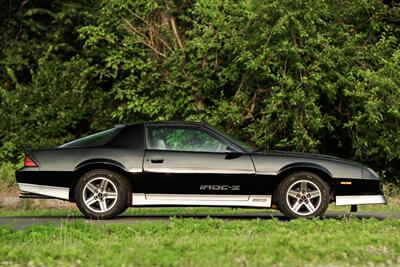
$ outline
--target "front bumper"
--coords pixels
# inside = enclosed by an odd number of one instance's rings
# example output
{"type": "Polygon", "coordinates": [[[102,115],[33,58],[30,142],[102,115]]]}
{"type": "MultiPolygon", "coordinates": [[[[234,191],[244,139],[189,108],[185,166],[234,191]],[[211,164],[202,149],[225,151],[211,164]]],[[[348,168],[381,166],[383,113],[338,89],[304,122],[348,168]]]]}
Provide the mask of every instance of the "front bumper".
{"type": "Polygon", "coordinates": [[[336,196],[336,206],[349,205],[353,205],[372,204],[387,204],[387,201],[384,195],[345,195],[343,196],[336,196]]]}

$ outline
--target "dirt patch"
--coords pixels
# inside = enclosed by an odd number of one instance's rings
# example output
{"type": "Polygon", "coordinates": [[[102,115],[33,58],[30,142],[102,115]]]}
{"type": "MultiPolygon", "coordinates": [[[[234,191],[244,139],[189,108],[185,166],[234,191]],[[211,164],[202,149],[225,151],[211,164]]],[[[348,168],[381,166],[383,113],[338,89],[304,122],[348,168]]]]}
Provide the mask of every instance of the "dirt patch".
{"type": "Polygon", "coordinates": [[[389,199],[390,203],[391,204],[396,206],[400,206],[400,196],[395,198],[394,197],[389,199]]]}
{"type": "Polygon", "coordinates": [[[14,187],[8,187],[0,189],[0,208],[8,210],[35,209],[39,208],[43,209],[44,208],[66,210],[76,210],[76,204],[71,202],[53,199],[19,199],[19,190],[16,186],[14,187]]]}

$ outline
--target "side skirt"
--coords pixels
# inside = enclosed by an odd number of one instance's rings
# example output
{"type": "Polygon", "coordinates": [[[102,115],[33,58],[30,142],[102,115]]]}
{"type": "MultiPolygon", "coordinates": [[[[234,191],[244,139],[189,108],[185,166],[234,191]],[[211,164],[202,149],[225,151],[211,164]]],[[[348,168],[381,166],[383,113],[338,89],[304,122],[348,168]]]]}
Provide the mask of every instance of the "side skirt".
{"type": "Polygon", "coordinates": [[[382,195],[348,195],[344,196],[336,196],[336,206],[349,205],[371,204],[387,204],[386,198],[382,195]]]}
{"type": "Polygon", "coordinates": [[[42,185],[23,183],[18,183],[19,188],[21,192],[26,192],[40,195],[47,196],[60,199],[69,200],[69,188],[65,187],[59,187],[42,185]]]}
{"type": "Polygon", "coordinates": [[[154,194],[136,193],[132,193],[132,206],[223,206],[254,207],[264,207],[266,208],[271,207],[271,203],[272,195],[222,195],[200,194],[154,194]]]}

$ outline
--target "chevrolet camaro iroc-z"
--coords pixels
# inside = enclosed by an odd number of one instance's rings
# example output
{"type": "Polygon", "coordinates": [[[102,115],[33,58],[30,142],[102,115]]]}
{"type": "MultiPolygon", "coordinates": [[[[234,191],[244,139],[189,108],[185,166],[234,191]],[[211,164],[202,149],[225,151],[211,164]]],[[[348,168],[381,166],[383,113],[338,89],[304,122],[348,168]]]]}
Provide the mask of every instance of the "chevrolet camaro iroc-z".
{"type": "Polygon", "coordinates": [[[201,123],[175,122],[148,122],[120,126],[70,142],[53,149],[26,150],[24,167],[16,171],[16,178],[22,198],[54,198],[75,202],[83,214],[90,218],[103,219],[111,218],[125,211],[127,207],[160,206],[209,206],[234,207],[276,208],[290,218],[322,216],[330,203],[334,202],[338,205],[350,205],[354,208],[361,204],[385,204],[386,200],[383,193],[379,176],[371,169],[361,164],[326,155],[257,150],[247,144],[236,140],[223,132],[201,123]]]}

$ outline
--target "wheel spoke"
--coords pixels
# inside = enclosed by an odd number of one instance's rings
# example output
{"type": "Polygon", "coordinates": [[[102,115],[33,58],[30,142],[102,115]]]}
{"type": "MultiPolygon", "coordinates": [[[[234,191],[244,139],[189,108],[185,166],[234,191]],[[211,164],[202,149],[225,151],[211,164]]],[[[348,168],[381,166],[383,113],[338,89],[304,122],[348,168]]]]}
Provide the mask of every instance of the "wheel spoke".
{"type": "Polygon", "coordinates": [[[309,201],[308,203],[305,203],[306,208],[311,212],[314,212],[315,210],[315,208],[313,204],[309,201]]]}
{"type": "Polygon", "coordinates": [[[298,211],[303,204],[298,201],[296,201],[296,203],[292,206],[292,210],[296,212],[298,211]]]}
{"type": "Polygon", "coordinates": [[[100,187],[101,189],[106,190],[108,184],[108,180],[104,179],[101,181],[100,187]]]}
{"type": "Polygon", "coordinates": [[[88,184],[87,184],[86,188],[93,193],[95,193],[95,192],[98,188],[96,186],[91,183],[90,183],[88,184]]]}
{"type": "Polygon", "coordinates": [[[99,201],[100,209],[102,212],[106,211],[107,209],[106,203],[103,199],[102,201],[99,201]]]}
{"type": "Polygon", "coordinates": [[[86,200],[85,199],[85,203],[88,207],[89,206],[95,203],[97,200],[94,195],[92,196],[86,200]]]}
{"type": "Polygon", "coordinates": [[[314,190],[307,193],[310,195],[309,199],[312,199],[320,196],[320,192],[318,190],[314,190]]]}
{"type": "Polygon", "coordinates": [[[117,197],[117,193],[115,192],[107,192],[107,195],[104,197],[107,199],[116,199],[117,197]]]}
{"type": "Polygon", "coordinates": [[[300,191],[307,191],[307,182],[306,181],[302,181],[300,184],[300,191]]]}
{"type": "Polygon", "coordinates": [[[299,198],[297,196],[298,192],[294,190],[289,190],[288,195],[293,198],[297,198],[295,199],[299,198]]]}

